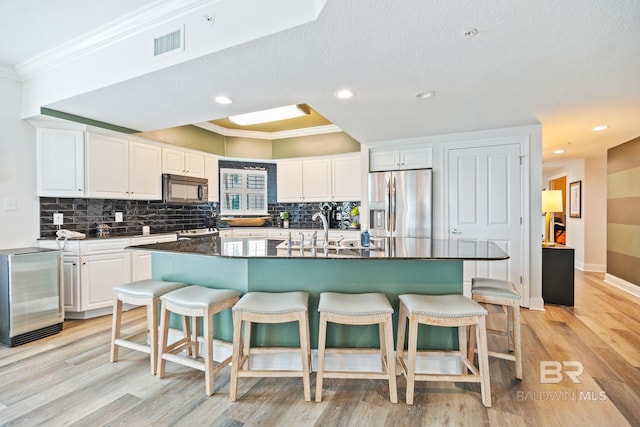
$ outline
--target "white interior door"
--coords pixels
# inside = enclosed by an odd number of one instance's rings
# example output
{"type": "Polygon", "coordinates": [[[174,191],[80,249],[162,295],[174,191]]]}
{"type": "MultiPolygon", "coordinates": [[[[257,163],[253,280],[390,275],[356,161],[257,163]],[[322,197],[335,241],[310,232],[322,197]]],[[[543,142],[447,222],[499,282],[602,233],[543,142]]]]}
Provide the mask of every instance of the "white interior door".
{"type": "Polygon", "coordinates": [[[491,261],[465,262],[464,271],[465,292],[469,290],[471,277],[487,277],[511,280],[517,285],[522,295],[521,277],[522,269],[523,237],[521,219],[522,203],[520,153],[521,149],[519,144],[508,144],[452,149],[448,151],[448,172],[449,228],[450,238],[476,240],[487,240],[493,242],[511,256],[508,261],[491,261]]]}

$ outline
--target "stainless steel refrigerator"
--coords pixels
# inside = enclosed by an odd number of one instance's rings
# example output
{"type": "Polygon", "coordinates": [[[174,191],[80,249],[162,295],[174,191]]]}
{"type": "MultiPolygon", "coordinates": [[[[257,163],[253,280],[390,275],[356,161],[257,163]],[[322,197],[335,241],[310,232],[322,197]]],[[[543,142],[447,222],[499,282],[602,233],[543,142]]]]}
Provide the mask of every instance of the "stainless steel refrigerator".
{"type": "Polygon", "coordinates": [[[396,171],[375,172],[369,173],[369,190],[368,194],[369,208],[369,224],[371,236],[379,237],[432,238],[432,199],[433,177],[432,169],[419,169],[396,171]]]}
{"type": "Polygon", "coordinates": [[[0,342],[11,347],[19,345],[60,332],[62,329],[64,312],[61,288],[62,282],[62,251],[37,248],[19,248],[15,249],[0,250],[0,342]]]}

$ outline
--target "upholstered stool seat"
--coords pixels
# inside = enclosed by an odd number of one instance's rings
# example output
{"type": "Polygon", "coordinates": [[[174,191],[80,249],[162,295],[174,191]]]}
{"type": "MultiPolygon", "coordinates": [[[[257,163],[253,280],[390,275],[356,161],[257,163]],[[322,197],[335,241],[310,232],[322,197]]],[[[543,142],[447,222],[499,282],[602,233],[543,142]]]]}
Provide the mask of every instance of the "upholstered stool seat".
{"type": "Polygon", "coordinates": [[[111,363],[118,360],[119,346],[146,353],[150,355],[150,368],[152,375],[156,374],[157,358],[158,316],[158,307],[161,295],[188,285],[184,283],[149,279],[123,284],[114,288],[114,301],[110,355],[111,363]],[[147,307],[147,324],[145,328],[129,334],[125,337],[121,337],[122,311],[123,303],[135,305],[143,305],[147,307]],[[148,333],[147,340],[144,344],[134,341],[134,338],[144,332],[148,333]]]}
{"type": "Polygon", "coordinates": [[[505,280],[485,278],[472,278],[472,288],[471,292],[473,300],[479,303],[497,305],[506,309],[507,319],[507,325],[506,332],[502,330],[487,329],[487,333],[506,334],[508,343],[508,351],[488,351],[489,356],[513,361],[515,362],[516,378],[522,379],[523,375],[521,340],[520,309],[520,296],[512,282],[505,280]]]}
{"type": "Polygon", "coordinates": [[[237,302],[240,296],[240,292],[232,290],[216,289],[200,286],[190,286],[167,293],[161,297],[162,305],[161,310],[159,350],[157,371],[159,378],[164,378],[166,360],[206,372],[205,373],[205,391],[208,396],[214,394],[214,375],[231,362],[230,357],[216,364],[213,358],[213,315],[231,307],[237,302]],[[168,345],[169,316],[171,312],[183,317],[184,337],[173,343],[168,345]],[[203,361],[199,360],[198,324],[197,319],[203,317],[203,361]],[[179,354],[183,351],[187,351],[186,355],[179,354]],[[188,324],[191,317],[193,325],[188,324]]]}
{"type": "Polygon", "coordinates": [[[397,343],[397,359],[407,380],[406,393],[406,404],[413,405],[415,381],[479,382],[481,386],[482,403],[487,407],[491,406],[490,382],[487,349],[487,344],[485,320],[487,311],[477,303],[462,295],[432,295],[406,294],[400,296],[400,307],[397,343]],[[418,351],[417,346],[419,324],[450,327],[458,327],[459,351],[444,352],[461,357],[461,372],[452,374],[436,373],[416,373],[416,363],[418,354],[423,355],[436,354],[442,356],[443,352],[418,351]],[[476,339],[478,343],[478,369],[467,356],[467,330],[468,326],[474,326],[476,339]],[[408,356],[406,364],[404,358],[404,346],[407,320],[409,324],[408,345],[408,356]]]}
{"type": "MultiPolygon", "coordinates": [[[[304,396],[305,401],[310,401],[310,349],[308,311],[308,292],[284,292],[280,293],[262,292],[249,292],[242,297],[233,308],[233,322],[234,326],[233,339],[233,355],[230,390],[229,399],[235,401],[237,396],[238,377],[302,377],[304,396]],[[252,323],[284,323],[297,321],[302,365],[300,370],[250,369],[250,359],[252,352],[250,345],[252,323]],[[244,321],[244,337],[241,331],[244,321]]],[[[275,349],[262,347],[261,351],[275,349]]]]}
{"type": "Polygon", "coordinates": [[[390,398],[391,402],[397,403],[397,395],[395,361],[393,347],[393,334],[392,315],[394,310],[385,295],[381,293],[349,294],[329,292],[320,293],[318,310],[320,314],[320,320],[318,342],[318,363],[316,381],[316,402],[321,402],[322,395],[323,378],[374,379],[388,379],[390,398]],[[380,346],[380,353],[382,368],[381,372],[346,371],[328,371],[324,369],[325,354],[332,352],[346,352],[355,353],[370,350],[368,349],[350,349],[336,348],[326,349],[327,327],[328,322],[350,325],[378,325],[380,346]]]}

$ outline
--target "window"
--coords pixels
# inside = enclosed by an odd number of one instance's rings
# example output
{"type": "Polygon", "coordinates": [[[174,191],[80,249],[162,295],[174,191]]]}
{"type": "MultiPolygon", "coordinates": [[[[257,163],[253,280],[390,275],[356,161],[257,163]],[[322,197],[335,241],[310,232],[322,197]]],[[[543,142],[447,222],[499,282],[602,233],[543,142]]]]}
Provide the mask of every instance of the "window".
{"type": "Polygon", "coordinates": [[[263,170],[220,169],[221,185],[220,204],[221,214],[267,214],[267,172],[263,170]]]}

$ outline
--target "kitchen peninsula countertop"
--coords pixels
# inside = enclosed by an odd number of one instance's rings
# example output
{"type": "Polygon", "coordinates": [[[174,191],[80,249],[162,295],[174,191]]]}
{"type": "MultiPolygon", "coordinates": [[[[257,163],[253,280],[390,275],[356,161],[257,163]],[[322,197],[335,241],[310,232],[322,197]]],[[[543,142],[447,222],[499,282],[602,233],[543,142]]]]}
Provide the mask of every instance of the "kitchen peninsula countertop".
{"type": "Polygon", "coordinates": [[[181,240],[173,242],[158,243],[128,247],[126,249],[204,255],[216,257],[235,258],[298,258],[311,259],[315,258],[332,259],[391,259],[436,260],[502,260],[510,258],[505,252],[492,242],[478,240],[409,238],[395,238],[375,239],[369,249],[358,246],[342,246],[334,241],[326,250],[320,242],[314,249],[309,243],[301,249],[295,242],[289,249],[286,241],[258,238],[208,237],[181,240]]]}

